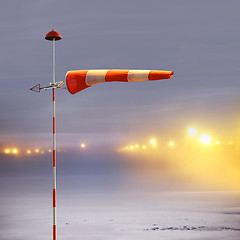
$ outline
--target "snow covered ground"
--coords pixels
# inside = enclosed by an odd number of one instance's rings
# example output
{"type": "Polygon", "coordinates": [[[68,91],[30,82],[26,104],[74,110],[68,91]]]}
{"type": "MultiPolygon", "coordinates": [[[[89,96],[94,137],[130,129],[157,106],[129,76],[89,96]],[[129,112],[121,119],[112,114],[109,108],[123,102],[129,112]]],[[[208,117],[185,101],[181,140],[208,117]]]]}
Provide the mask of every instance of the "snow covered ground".
{"type": "MultiPolygon", "coordinates": [[[[147,239],[180,240],[182,239],[197,240],[215,239],[240,240],[240,192],[160,192],[146,193],[120,192],[116,191],[113,193],[108,192],[104,193],[65,193],[60,191],[58,195],[58,239],[108,240],[119,239],[124,240],[143,240],[147,239]]],[[[24,195],[17,191],[14,193],[1,195],[0,200],[0,240],[26,240],[30,239],[39,240],[52,239],[52,221],[51,194],[29,193],[24,195]]]]}

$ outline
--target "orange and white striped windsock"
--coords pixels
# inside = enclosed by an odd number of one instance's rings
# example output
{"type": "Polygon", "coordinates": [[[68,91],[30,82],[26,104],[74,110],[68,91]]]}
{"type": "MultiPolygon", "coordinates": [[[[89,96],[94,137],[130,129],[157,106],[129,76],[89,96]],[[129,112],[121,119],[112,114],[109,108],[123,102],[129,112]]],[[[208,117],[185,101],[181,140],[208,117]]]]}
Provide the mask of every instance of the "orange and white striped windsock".
{"type": "Polygon", "coordinates": [[[96,70],[82,70],[68,71],[66,75],[66,84],[68,91],[72,94],[74,94],[93,85],[100,83],[117,81],[118,82],[129,82],[148,81],[161,80],[165,79],[169,79],[173,76],[173,71],[153,70],[120,70],[112,69],[114,70],[104,69],[100,69],[96,70]]]}

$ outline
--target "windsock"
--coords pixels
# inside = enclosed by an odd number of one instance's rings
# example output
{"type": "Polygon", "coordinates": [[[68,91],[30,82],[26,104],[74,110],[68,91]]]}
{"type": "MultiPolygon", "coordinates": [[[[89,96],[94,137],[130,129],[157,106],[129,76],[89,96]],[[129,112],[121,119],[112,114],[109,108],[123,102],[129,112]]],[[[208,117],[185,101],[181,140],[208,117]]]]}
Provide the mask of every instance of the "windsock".
{"type": "Polygon", "coordinates": [[[72,94],[74,94],[96,84],[106,82],[111,82],[115,81],[120,82],[129,82],[150,81],[168,79],[172,77],[174,71],[152,70],[119,70],[113,69],[111,70],[100,69],[96,70],[82,70],[68,71],[66,75],[66,84],[68,91],[72,94]]]}

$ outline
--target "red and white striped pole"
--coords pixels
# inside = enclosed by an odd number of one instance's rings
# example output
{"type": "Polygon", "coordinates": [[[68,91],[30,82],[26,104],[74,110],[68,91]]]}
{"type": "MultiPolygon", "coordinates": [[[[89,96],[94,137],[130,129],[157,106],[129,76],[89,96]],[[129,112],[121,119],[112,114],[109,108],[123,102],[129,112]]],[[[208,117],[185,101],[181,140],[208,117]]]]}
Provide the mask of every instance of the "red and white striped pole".
{"type": "MultiPolygon", "coordinates": [[[[56,141],[55,116],[55,88],[52,89],[53,105],[53,240],[56,240],[56,202],[56,141]]],[[[55,86],[55,39],[53,39],[53,83],[55,86]]]]}
{"type": "Polygon", "coordinates": [[[59,40],[63,39],[62,38],[58,32],[57,34],[57,32],[53,30],[47,34],[45,38],[47,40],[49,40],[53,42],[53,82],[50,84],[53,86],[52,90],[53,110],[53,152],[52,150],[53,156],[53,240],[56,240],[57,238],[57,231],[56,227],[57,223],[57,219],[56,212],[57,214],[56,197],[56,181],[57,183],[56,174],[56,127],[55,122],[56,118],[55,111],[55,88],[57,87],[55,79],[55,41],[59,40]]]}

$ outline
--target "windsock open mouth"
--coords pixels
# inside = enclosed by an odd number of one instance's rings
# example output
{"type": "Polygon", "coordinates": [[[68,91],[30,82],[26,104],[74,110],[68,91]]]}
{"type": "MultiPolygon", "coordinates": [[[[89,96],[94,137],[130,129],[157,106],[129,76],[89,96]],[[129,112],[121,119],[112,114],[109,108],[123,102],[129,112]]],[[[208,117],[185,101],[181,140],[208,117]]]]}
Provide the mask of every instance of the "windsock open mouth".
{"type": "Polygon", "coordinates": [[[171,78],[173,74],[173,71],[153,70],[133,70],[101,69],[96,70],[82,70],[68,71],[66,75],[66,84],[68,91],[72,94],[74,94],[96,84],[106,82],[115,82],[113,81],[122,82],[130,82],[149,81],[162,80],[171,78]]]}

